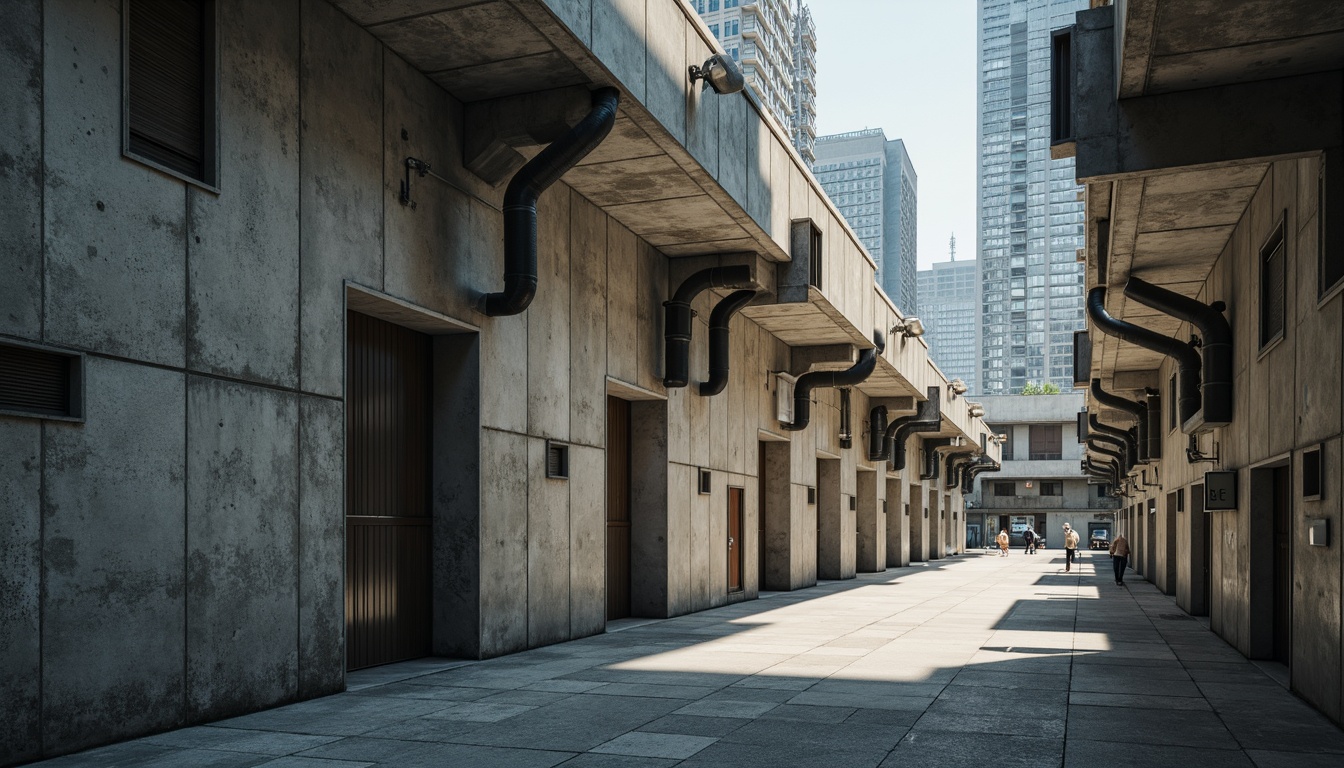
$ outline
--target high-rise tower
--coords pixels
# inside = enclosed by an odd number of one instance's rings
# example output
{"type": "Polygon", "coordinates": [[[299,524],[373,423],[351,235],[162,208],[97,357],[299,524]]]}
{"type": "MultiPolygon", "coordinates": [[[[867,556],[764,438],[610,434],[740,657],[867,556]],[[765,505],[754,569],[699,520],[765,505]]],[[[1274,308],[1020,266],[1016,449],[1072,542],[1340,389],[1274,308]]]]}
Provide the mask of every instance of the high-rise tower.
{"type": "Polygon", "coordinates": [[[1083,269],[1075,253],[1083,244],[1084,212],[1072,158],[1051,160],[1049,144],[1050,106],[1050,32],[1073,23],[1075,12],[1088,8],[1088,0],[979,0],[978,216],[979,222],[981,393],[988,394],[1019,392],[1027,382],[1052,382],[1065,389],[1071,386],[1072,333],[1084,327],[1083,269]]]}

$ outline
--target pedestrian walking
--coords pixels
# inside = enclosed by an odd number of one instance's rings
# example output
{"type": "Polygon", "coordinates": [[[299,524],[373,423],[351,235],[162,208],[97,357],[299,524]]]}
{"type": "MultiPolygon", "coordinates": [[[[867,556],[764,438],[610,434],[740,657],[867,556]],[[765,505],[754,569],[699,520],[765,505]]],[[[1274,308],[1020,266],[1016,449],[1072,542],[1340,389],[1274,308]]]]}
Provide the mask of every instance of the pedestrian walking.
{"type": "Polygon", "coordinates": [[[1126,537],[1118,534],[1112,541],[1109,549],[1112,559],[1116,585],[1124,586],[1123,578],[1128,558],[1130,554],[1130,547],[1126,537]]]}
{"type": "Polygon", "coordinates": [[[1066,559],[1066,567],[1065,571],[1069,572],[1076,556],[1076,552],[1079,541],[1079,537],[1076,531],[1074,531],[1069,523],[1063,524],[1064,536],[1064,543],[1066,559]]]}
{"type": "Polygon", "coordinates": [[[1024,549],[1024,554],[1035,554],[1035,532],[1029,527],[1027,527],[1023,534],[1025,544],[1024,549]]]}
{"type": "Polygon", "coordinates": [[[1006,529],[1002,529],[996,538],[996,540],[1000,549],[1000,556],[1005,558],[1008,554],[1009,544],[1009,536],[1006,529]]]}

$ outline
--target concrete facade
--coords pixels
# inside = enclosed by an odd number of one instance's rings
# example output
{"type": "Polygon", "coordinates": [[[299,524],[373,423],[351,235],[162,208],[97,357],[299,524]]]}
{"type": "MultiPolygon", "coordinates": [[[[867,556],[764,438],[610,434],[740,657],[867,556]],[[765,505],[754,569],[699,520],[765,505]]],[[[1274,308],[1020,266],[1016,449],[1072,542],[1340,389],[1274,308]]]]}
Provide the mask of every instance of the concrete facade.
{"type": "MultiPolygon", "coordinates": [[[[978,444],[989,430],[948,391],[922,340],[889,337],[874,374],[851,392],[852,447],[841,446],[839,392],[815,389],[810,427],[786,432],[778,418],[784,374],[803,374],[813,360],[842,369],[902,316],[872,283],[875,266],[790,146],[787,135],[745,94],[720,97],[685,82],[686,67],[719,49],[703,23],[682,4],[619,0],[377,4],[307,0],[219,4],[219,192],[175,179],[121,155],[121,2],[30,1],[6,7],[0,73],[0,242],[1,342],[27,342],[85,355],[83,422],[0,416],[0,643],[0,762],[9,764],[332,693],[345,687],[346,310],[358,311],[432,335],[432,653],[479,660],[602,632],[605,626],[606,397],[632,402],[632,609],[637,616],[669,617],[755,597],[761,588],[793,589],[956,551],[961,496],[937,483],[865,458],[867,412],[878,399],[909,412],[933,385],[944,399],[942,435],[978,444]],[[619,87],[622,108],[609,139],[538,201],[539,291],[524,315],[487,318],[476,301],[501,281],[503,186],[465,169],[464,156],[527,117],[516,106],[598,85],[619,87]],[[722,395],[702,398],[695,388],[708,369],[707,322],[717,295],[697,298],[690,388],[663,387],[663,303],[691,272],[728,263],[751,264],[766,294],[731,321],[731,380],[722,395]],[[725,552],[728,488],[744,489],[743,585],[729,593],[725,552]],[[810,283],[789,228],[809,220],[827,243],[820,288],[810,283]],[[547,477],[547,440],[569,445],[569,479],[547,477]],[[399,201],[408,156],[430,161],[437,178],[410,176],[410,206],[399,201]],[[710,493],[697,492],[699,471],[710,471],[710,493]],[[938,524],[906,519],[907,506],[938,524]]],[[[536,153],[537,141],[519,143],[517,161],[536,153]]]]}
{"type": "MultiPolygon", "coordinates": [[[[1341,359],[1340,240],[1329,236],[1344,209],[1333,158],[1340,150],[1339,70],[1339,14],[1320,16],[1315,4],[1289,2],[1269,11],[1249,3],[1246,13],[1225,15],[1192,38],[1181,32],[1201,25],[1174,3],[1149,0],[1079,13],[1074,32],[1075,128],[1069,144],[1088,194],[1088,286],[1102,289],[1109,314],[1183,341],[1206,334],[1175,317],[1143,305],[1125,294],[1126,281],[1136,277],[1213,307],[1230,325],[1232,408],[1229,423],[1199,424],[1172,413],[1177,367],[1170,358],[1102,334],[1093,322],[1090,375],[1110,391],[1133,399],[1149,392],[1161,393],[1161,456],[1134,468],[1150,485],[1128,488],[1121,525],[1136,548],[1135,567],[1190,614],[1207,615],[1212,629],[1247,658],[1278,660],[1293,691],[1337,723],[1344,721],[1343,564],[1338,536],[1310,538],[1313,525],[1337,531],[1341,521],[1341,359]],[[1231,472],[1236,493],[1232,508],[1207,509],[1208,472],[1231,472]],[[1284,53],[1267,68],[1246,51],[1271,38],[1284,53]],[[1310,494],[1304,485],[1318,457],[1322,490],[1310,494]],[[1308,41],[1318,33],[1335,41],[1315,53],[1308,41]],[[1230,34],[1240,35],[1238,46],[1206,43],[1230,34]],[[1201,49],[1175,66],[1173,57],[1201,49]],[[1281,267],[1282,283],[1270,278],[1281,267]]],[[[1100,410],[1117,427],[1132,423],[1119,411],[1100,410]]]]}

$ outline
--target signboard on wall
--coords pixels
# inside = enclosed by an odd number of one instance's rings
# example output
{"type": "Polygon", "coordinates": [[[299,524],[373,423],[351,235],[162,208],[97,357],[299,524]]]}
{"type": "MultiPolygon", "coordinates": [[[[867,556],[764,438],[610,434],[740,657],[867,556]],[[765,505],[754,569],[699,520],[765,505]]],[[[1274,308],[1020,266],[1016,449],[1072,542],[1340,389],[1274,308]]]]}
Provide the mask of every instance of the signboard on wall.
{"type": "Polygon", "coordinates": [[[1237,506],[1237,480],[1235,471],[1210,471],[1205,473],[1205,510],[1235,510],[1237,506]]]}

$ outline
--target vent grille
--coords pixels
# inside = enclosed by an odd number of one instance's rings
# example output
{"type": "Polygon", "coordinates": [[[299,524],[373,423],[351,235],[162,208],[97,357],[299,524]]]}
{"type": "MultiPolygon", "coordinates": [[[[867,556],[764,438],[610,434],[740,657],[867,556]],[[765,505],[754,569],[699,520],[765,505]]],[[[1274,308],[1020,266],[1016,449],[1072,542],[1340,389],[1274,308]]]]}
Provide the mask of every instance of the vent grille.
{"type": "Polygon", "coordinates": [[[129,150],[146,159],[195,179],[205,179],[207,125],[206,108],[210,24],[207,3],[202,0],[134,0],[128,4],[128,52],[129,150]]]}
{"type": "Polygon", "coordinates": [[[16,413],[66,418],[83,416],[79,413],[76,381],[79,371],[80,358],[76,355],[22,346],[5,344],[0,346],[0,410],[16,413]]]}
{"type": "Polygon", "coordinates": [[[852,512],[856,510],[856,497],[850,494],[849,499],[849,508],[852,512]]]}
{"type": "Polygon", "coordinates": [[[712,472],[707,469],[699,469],[698,486],[698,492],[702,495],[706,495],[711,493],[712,483],[712,472]]]}
{"type": "Polygon", "coordinates": [[[1323,497],[1322,473],[1322,459],[1323,447],[1318,447],[1311,450],[1304,451],[1302,457],[1302,491],[1304,499],[1319,499],[1323,497]]]}
{"type": "Polygon", "coordinates": [[[807,505],[816,505],[816,488],[812,486],[807,486],[807,505]]]}
{"type": "Polygon", "coordinates": [[[547,441],[546,474],[547,478],[565,479],[569,477],[568,445],[547,441]]]}

